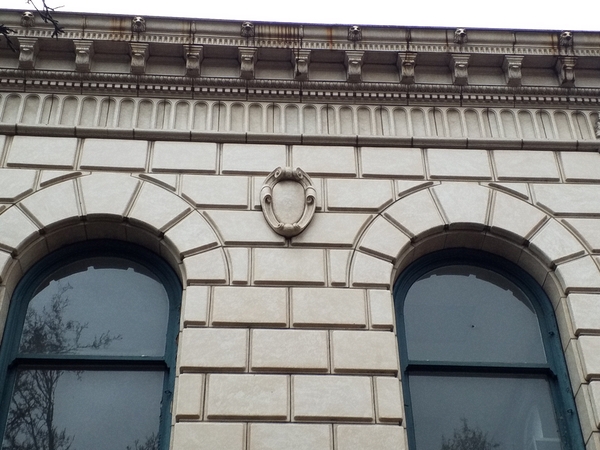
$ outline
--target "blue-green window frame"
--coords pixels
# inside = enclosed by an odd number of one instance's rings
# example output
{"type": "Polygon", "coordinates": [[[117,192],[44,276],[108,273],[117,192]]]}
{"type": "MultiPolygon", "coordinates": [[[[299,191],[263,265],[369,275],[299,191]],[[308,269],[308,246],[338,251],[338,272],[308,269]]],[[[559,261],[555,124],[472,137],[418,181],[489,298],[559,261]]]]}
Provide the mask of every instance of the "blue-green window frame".
{"type": "Polygon", "coordinates": [[[476,250],[464,249],[449,249],[431,253],[413,262],[401,273],[394,286],[394,299],[400,357],[401,374],[404,397],[409,450],[421,450],[416,448],[410,386],[410,374],[424,371],[441,374],[445,373],[526,375],[531,374],[545,376],[549,383],[554,404],[559,432],[565,450],[583,450],[585,447],[557,325],[552,304],[538,283],[528,274],[515,264],[499,256],[476,250]],[[408,359],[404,312],[404,301],[409,290],[418,279],[432,270],[451,265],[466,265],[475,266],[490,270],[504,277],[518,286],[533,304],[538,319],[544,347],[548,361],[546,365],[510,365],[510,367],[478,364],[458,363],[446,364],[434,362],[412,361],[408,359]]]}
{"type": "Polygon", "coordinates": [[[3,438],[16,371],[18,367],[41,368],[88,369],[107,371],[129,370],[134,371],[165,371],[161,404],[159,435],[159,449],[165,450],[169,449],[171,422],[171,407],[176,371],[176,350],[182,292],[181,283],[172,268],[161,258],[147,249],[131,243],[111,240],[93,240],[67,246],[51,253],[38,262],[22,277],[12,296],[0,350],[0,443],[3,438]],[[122,357],[118,356],[36,355],[21,357],[17,354],[29,302],[39,284],[45,277],[71,263],[95,257],[113,257],[125,259],[144,266],[157,277],[165,289],[169,302],[166,343],[164,357],[130,356],[122,357]]]}

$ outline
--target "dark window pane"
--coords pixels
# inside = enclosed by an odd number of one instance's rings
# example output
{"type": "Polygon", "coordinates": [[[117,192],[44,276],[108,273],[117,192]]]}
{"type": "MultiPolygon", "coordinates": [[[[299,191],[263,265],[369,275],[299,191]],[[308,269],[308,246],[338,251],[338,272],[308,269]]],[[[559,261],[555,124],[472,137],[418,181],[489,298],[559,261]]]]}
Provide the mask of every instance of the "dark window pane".
{"type": "Polygon", "coordinates": [[[98,257],[83,260],[67,266],[46,279],[40,286],[28,306],[19,351],[26,354],[43,353],[50,354],[163,356],[165,347],[168,313],[168,298],[165,289],[155,276],[141,265],[119,258],[98,257]]]}
{"type": "Polygon", "coordinates": [[[404,307],[406,335],[409,359],[415,361],[431,361],[501,363],[545,363],[546,359],[536,314],[530,302],[520,289],[503,277],[491,271],[473,266],[457,266],[439,268],[429,272],[412,285],[407,294],[404,307]]]}
{"type": "Polygon", "coordinates": [[[145,450],[157,450],[163,380],[164,374],[159,372],[30,370],[23,370],[18,373],[11,400],[9,413],[1,450],[127,450],[128,446],[134,449],[136,441],[145,450]]]}
{"type": "Polygon", "coordinates": [[[548,382],[544,379],[534,378],[524,378],[472,376],[445,376],[411,375],[409,380],[412,402],[413,419],[417,450],[465,450],[469,449],[486,450],[561,450],[561,446],[548,382]]]}

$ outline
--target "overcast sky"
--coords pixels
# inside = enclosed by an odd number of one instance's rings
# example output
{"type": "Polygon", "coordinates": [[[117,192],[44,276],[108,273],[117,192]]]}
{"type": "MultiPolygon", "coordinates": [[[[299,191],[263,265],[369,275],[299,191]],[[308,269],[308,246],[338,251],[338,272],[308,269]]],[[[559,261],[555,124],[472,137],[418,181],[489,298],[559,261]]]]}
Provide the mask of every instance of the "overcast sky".
{"type": "MultiPolygon", "coordinates": [[[[471,0],[384,0],[346,1],[301,0],[296,2],[275,0],[216,0],[204,1],[182,0],[98,0],[47,0],[49,6],[63,6],[62,10],[69,11],[199,18],[310,23],[342,24],[454,27],[569,30],[600,31],[599,8],[594,0],[570,0],[565,3],[545,0],[513,0],[493,1],[471,0]]],[[[0,7],[19,9],[27,9],[27,0],[0,0],[0,7]]]]}

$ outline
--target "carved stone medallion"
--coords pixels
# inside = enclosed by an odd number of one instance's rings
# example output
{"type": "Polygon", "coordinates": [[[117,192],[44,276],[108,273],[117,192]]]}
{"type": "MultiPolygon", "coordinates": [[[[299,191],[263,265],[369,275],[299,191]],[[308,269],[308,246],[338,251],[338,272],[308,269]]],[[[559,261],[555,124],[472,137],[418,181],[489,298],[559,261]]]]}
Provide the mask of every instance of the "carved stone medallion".
{"type": "Polygon", "coordinates": [[[283,168],[279,167],[268,175],[260,192],[260,197],[262,209],[265,219],[274,231],[280,235],[287,237],[296,236],[306,228],[312,219],[316,208],[316,192],[309,176],[300,168],[293,169],[289,167],[283,168]]]}

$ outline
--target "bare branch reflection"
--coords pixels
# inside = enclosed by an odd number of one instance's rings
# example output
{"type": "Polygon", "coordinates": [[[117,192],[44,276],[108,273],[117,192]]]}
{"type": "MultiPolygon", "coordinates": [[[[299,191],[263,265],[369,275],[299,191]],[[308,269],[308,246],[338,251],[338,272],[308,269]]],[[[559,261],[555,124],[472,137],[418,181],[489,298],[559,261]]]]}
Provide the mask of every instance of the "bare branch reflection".
{"type": "Polygon", "coordinates": [[[488,438],[488,434],[477,427],[471,427],[469,426],[466,418],[461,418],[462,426],[455,429],[452,437],[447,439],[442,435],[442,445],[441,450],[491,450],[499,447],[500,443],[495,443],[488,438]]]}

